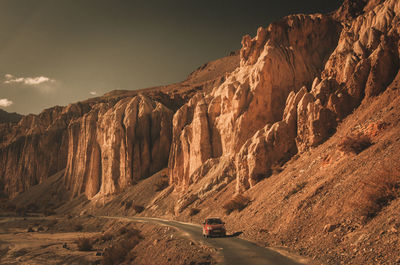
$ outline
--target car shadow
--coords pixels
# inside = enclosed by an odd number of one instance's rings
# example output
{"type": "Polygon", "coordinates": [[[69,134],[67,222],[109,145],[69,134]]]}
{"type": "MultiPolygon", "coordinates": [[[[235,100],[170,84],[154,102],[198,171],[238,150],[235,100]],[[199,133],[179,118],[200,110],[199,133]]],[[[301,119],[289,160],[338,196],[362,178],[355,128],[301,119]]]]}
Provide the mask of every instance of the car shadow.
{"type": "Polygon", "coordinates": [[[236,232],[232,234],[228,235],[225,236],[227,237],[236,237],[242,234],[244,232],[240,231],[238,232],[236,232]]]}

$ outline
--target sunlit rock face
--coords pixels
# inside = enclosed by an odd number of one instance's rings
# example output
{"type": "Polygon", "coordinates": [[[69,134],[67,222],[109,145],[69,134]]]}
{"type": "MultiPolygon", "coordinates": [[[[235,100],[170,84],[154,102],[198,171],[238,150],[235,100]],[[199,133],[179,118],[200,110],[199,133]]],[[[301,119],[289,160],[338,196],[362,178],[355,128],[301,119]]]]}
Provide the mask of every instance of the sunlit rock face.
{"type": "Polygon", "coordinates": [[[140,90],[117,90],[98,97],[64,107],[56,107],[43,111],[40,115],[27,115],[17,124],[19,116],[10,120],[9,113],[0,113],[0,196],[14,196],[45,180],[50,176],[66,168],[64,179],[66,187],[71,190],[74,196],[85,193],[90,199],[96,195],[115,193],[167,166],[172,136],[172,115],[197,92],[211,89],[225,80],[225,75],[233,71],[239,64],[239,54],[234,52],[229,56],[207,63],[193,72],[187,79],[180,83],[140,90]]]}
{"type": "MultiPolygon", "coordinates": [[[[289,92],[296,92],[304,85],[310,86],[315,76],[319,74],[325,62],[337,44],[341,25],[328,16],[320,15],[296,15],[287,17],[281,21],[272,24],[266,29],[260,27],[256,37],[252,39],[248,36],[244,37],[242,43],[240,67],[227,77],[224,83],[217,87],[210,93],[198,95],[180,109],[174,116],[173,139],[169,164],[171,182],[184,186],[192,183],[192,173],[208,159],[224,156],[230,156],[232,160],[240,152],[239,156],[236,160],[238,171],[248,175],[248,170],[241,169],[250,166],[245,163],[255,163],[243,158],[248,151],[240,150],[249,139],[259,139],[255,135],[259,130],[268,131],[273,123],[281,121],[289,92]]],[[[273,127],[273,134],[286,138],[290,137],[286,147],[279,148],[275,151],[294,152],[294,128],[282,123],[273,127]]],[[[260,150],[247,142],[245,150],[260,150]]],[[[257,175],[263,169],[249,170],[257,175]]]]}
{"type": "Polygon", "coordinates": [[[378,95],[392,82],[399,70],[399,37],[400,25],[398,0],[388,1],[346,1],[338,11],[330,16],[318,15],[294,15],[272,24],[267,28],[260,28],[254,38],[247,36],[243,37],[242,44],[240,66],[226,78],[225,82],[214,88],[212,92],[198,95],[180,109],[174,116],[173,138],[169,163],[170,180],[179,188],[183,188],[197,181],[200,176],[193,177],[196,170],[209,159],[223,157],[234,161],[236,168],[237,191],[242,191],[253,186],[261,179],[270,175],[272,165],[283,163],[297,152],[302,152],[323,142],[335,132],[338,122],[352,112],[364,99],[378,95]]]}
{"type": "Polygon", "coordinates": [[[68,132],[69,136],[68,159],[65,175],[66,187],[71,190],[74,196],[84,193],[89,199],[97,194],[102,195],[116,193],[139,180],[147,177],[167,166],[172,130],[172,120],[173,112],[160,103],[140,94],[132,98],[121,99],[117,104],[111,106],[105,103],[96,104],[92,110],[69,125],[68,132]]]}
{"type": "Polygon", "coordinates": [[[45,110],[40,115],[28,115],[23,117],[18,124],[3,126],[0,127],[1,142],[0,143],[0,190],[7,196],[13,197],[18,194],[41,182],[53,174],[65,168],[67,160],[68,140],[67,128],[70,121],[77,117],[81,116],[90,109],[90,105],[77,103],[79,104],[72,104],[65,108],[57,107],[45,110]]]}
{"type": "Polygon", "coordinates": [[[146,96],[134,91],[115,91],[87,102],[46,110],[39,115],[24,116],[18,124],[0,124],[0,189],[7,195],[14,196],[66,167],[64,183],[74,196],[84,194],[89,198],[118,192],[139,180],[147,177],[168,165],[170,181],[178,191],[201,185],[204,192],[216,190],[235,178],[237,192],[252,188],[260,179],[270,176],[272,166],[284,163],[295,154],[321,144],[335,132],[338,123],[350,113],[364,100],[378,95],[385,90],[399,72],[400,2],[395,0],[346,0],[338,11],[329,15],[291,15],[264,28],[259,28],[255,37],[243,36],[239,60],[237,55],[208,63],[191,74],[188,79],[180,84],[146,90],[146,96]]]}

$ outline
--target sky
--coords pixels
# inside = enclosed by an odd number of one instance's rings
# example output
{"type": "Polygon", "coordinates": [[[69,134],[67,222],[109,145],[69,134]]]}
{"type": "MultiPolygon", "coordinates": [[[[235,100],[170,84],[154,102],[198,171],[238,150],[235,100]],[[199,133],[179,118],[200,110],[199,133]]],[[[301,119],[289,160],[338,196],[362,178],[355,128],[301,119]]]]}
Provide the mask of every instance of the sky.
{"type": "Polygon", "coordinates": [[[116,89],[132,90],[184,81],[188,74],[206,62],[226,56],[231,51],[240,49],[242,36],[246,34],[255,35],[259,26],[267,27],[270,23],[290,14],[299,13],[325,13],[336,10],[343,1],[337,0],[322,1],[318,0],[301,1],[295,0],[264,1],[258,0],[237,1],[233,0],[106,0],[0,0],[0,108],[10,112],[17,112],[22,114],[39,113],[44,109],[57,105],[64,105],[100,95],[116,89]]]}

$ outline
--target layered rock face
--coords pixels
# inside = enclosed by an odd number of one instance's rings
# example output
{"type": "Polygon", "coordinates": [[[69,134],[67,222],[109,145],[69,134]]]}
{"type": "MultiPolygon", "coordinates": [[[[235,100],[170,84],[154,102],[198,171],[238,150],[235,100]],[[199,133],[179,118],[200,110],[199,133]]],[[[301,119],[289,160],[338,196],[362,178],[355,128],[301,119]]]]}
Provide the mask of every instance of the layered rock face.
{"type": "Polygon", "coordinates": [[[338,11],[346,14],[338,44],[326,63],[321,75],[316,75],[312,85],[304,87],[296,93],[292,91],[287,99],[285,111],[281,121],[271,126],[267,126],[255,134],[243,147],[236,159],[237,171],[237,191],[252,187],[261,177],[268,176],[272,165],[288,159],[295,149],[302,152],[325,141],[335,130],[338,122],[352,112],[361,102],[365,98],[377,95],[384,90],[393,80],[399,69],[399,5],[398,1],[387,1],[382,4],[378,1],[368,3],[354,3],[357,5],[347,5],[352,8],[344,13],[346,4],[352,1],[346,1],[343,7],[338,11]]]}
{"type": "Polygon", "coordinates": [[[386,89],[399,71],[399,2],[394,0],[387,1],[345,1],[344,5],[333,16],[314,15],[308,16],[304,15],[290,16],[276,23],[271,24],[267,29],[259,28],[256,38],[244,37],[242,43],[240,67],[230,74],[223,84],[215,88],[212,92],[198,95],[178,111],[174,117],[173,140],[169,164],[171,181],[181,188],[195,182],[193,173],[209,159],[219,157],[229,160],[234,160],[236,167],[237,191],[245,190],[270,174],[272,165],[283,163],[297,152],[302,152],[321,143],[334,133],[338,122],[345,117],[366,98],[377,95],[386,89]]]}
{"type": "MultiPolygon", "coordinates": [[[[191,174],[209,158],[226,157],[233,159],[248,139],[252,138],[258,130],[269,130],[271,125],[266,126],[282,119],[287,97],[291,91],[297,91],[304,85],[310,85],[316,75],[320,73],[324,63],[336,45],[341,27],[339,23],[327,16],[321,15],[295,15],[286,18],[279,22],[271,24],[267,29],[259,28],[256,38],[252,39],[248,36],[244,37],[242,43],[240,67],[227,77],[225,82],[207,94],[199,94],[177,112],[174,117],[173,136],[173,142],[169,164],[171,181],[179,186],[190,185],[193,181],[191,174]]],[[[273,130],[284,131],[283,126],[275,126],[273,130]]],[[[286,152],[292,152],[292,146],[288,146],[286,152]]]]}
{"type": "Polygon", "coordinates": [[[0,184],[6,194],[13,196],[65,167],[65,184],[74,196],[84,193],[90,198],[99,195],[115,193],[168,165],[170,181],[179,190],[188,191],[187,187],[195,183],[202,186],[203,193],[220,188],[233,178],[237,178],[237,192],[250,188],[261,179],[270,175],[272,167],[283,163],[296,153],[305,151],[321,143],[334,133],[338,123],[358,106],[362,100],[375,96],[385,90],[399,72],[400,2],[395,0],[347,0],[336,13],[328,15],[292,15],[270,25],[266,28],[259,28],[255,37],[244,36],[240,53],[240,64],[236,55],[207,64],[190,75],[188,79],[179,84],[143,90],[141,95],[136,91],[115,91],[82,104],[75,104],[65,108],[58,107],[45,111],[38,116],[32,115],[24,117],[17,125],[0,125],[0,184]],[[217,173],[225,176],[217,181],[212,180],[217,173]],[[213,182],[214,188],[208,185],[213,182]]]}
{"type": "Polygon", "coordinates": [[[1,192],[11,197],[27,189],[31,186],[39,183],[49,176],[65,168],[67,157],[68,141],[67,128],[70,121],[88,111],[89,106],[84,104],[74,104],[65,108],[55,107],[44,111],[39,115],[29,115],[22,118],[18,124],[0,127],[1,142],[0,147],[0,174],[1,192]]]}
{"type": "Polygon", "coordinates": [[[134,97],[121,100],[116,104],[112,106],[102,103],[94,106],[92,110],[70,124],[68,130],[69,138],[68,161],[65,174],[66,187],[71,190],[74,196],[84,193],[89,199],[98,194],[103,195],[117,192],[141,179],[149,176],[165,167],[168,159],[172,130],[172,120],[173,112],[160,103],[141,94],[134,97]]]}
{"type": "Polygon", "coordinates": [[[223,82],[225,76],[239,65],[238,54],[231,55],[208,63],[194,72],[183,82],[170,85],[139,90],[126,90],[112,91],[102,96],[64,107],[56,107],[44,111],[38,115],[27,115],[18,124],[2,123],[11,115],[0,113],[0,195],[13,197],[57,172],[66,168],[65,179],[66,188],[71,189],[73,196],[84,193],[90,198],[97,194],[108,194],[116,192],[167,166],[171,139],[172,115],[196,93],[200,91],[205,91],[223,82]]]}

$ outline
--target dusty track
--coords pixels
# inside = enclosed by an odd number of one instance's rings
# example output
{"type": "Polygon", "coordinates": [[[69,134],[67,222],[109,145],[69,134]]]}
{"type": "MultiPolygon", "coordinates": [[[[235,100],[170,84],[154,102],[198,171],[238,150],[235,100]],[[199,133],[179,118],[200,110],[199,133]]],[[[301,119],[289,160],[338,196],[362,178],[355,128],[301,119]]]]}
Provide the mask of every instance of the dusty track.
{"type": "Polygon", "coordinates": [[[201,244],[204,244],[218,249],[219,258],[218,256],[217,259],[221,264],[228,264],[233,265],[237,264],[272,265],[284,265],[303,264],[270,249],[261,247],[252,242],[235,237],[239,233],[229,234],[224,238],[203,238],[200,225],[156,218],[140,217],[104,217],[114,219],[127,220],[137,222],[145,222],[177,228],[179,230],[184,233],[184,235],[201,244]]]}

